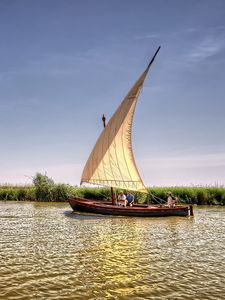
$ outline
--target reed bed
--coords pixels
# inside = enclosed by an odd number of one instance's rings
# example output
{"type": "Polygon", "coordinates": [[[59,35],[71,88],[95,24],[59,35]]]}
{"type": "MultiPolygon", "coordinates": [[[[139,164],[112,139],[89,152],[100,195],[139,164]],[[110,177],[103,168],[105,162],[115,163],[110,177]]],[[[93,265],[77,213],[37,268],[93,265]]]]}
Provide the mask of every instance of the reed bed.
{"type": "MultiPolygon", "coordinates": [[[[52,181],[49,182],[45,180],[29,186],[10,186],[9,184],[0,186],[0,200],[29,201],[44,201],[64,202],[68,201],[69,197],[77,196],[90,199],[109,200],[111,197],[111,193],[109,188],[76,187],[64,184],[56,184],[52,181]]],[[[177,197],[177,202],[180,203],[203,205],[225,205],[225,187],[210,186],[200,187],[196,187],[156,187],[148,188],[148,194],[139,193],[135,192],[135,198],[141,203],[161,203],[166,202],[166,195],[168,191],[172,192],[175,197],[177,197]]]]}
{"type": "Polygon", "coordinates": [[[194,187],[154,187],[148,190],[154,195],[155,195],[160,198],[165,199],[166,199],[166,194],[168,191],[172,192],[174,196],[178,198],[178,203],[194,204],[203,205],[225,205],[225,187],[216,187],[218,186],[213,187],[213,186],[198,187],[192,186],[194,187]]]}

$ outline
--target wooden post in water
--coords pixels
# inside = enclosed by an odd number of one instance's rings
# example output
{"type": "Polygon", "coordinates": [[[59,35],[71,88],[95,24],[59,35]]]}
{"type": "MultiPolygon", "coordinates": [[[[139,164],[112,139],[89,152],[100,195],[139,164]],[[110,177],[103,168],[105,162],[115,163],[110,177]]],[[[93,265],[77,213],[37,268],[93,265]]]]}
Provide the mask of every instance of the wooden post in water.
{"type": "MultiPolygon", "coordinates": [[[[112,205],[116,205],[115,193],[114,192],[113,187],[111,187],[111,193],[112,205]]],[[[103,113],[102,120],[104,129],[106,126],[106,118],[104,114],[103,113]]]]}
{"type": "Polygon", "coordinates": [[[190,216],[194,216],[193,210],[193,206],[191,204],[189,207],[189,212],[190,216]]]}

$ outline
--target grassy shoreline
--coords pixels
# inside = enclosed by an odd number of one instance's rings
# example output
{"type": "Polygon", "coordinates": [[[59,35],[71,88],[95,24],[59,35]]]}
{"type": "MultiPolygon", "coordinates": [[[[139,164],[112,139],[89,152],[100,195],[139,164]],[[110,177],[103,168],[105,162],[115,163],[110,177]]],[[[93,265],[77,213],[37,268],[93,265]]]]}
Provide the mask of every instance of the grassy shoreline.
{"type": "MultiPolygon", "coordinates": [[[[30,201],[53,202],[68,202],[69,197],[76,196],[87,198],[98,199],[103,200],[110,199],[110,188],[96,188],[78,187],[62,184],[56,184],[52,183],[48,185],[41,185],[20,186],[0,185],[0,200],[9,201],[30,201]]],[[[156,187],[148,188],[148,194],[144,194],[135,192],[135,198],[142,203],[162,203],[166,201],[166,192],[171,191],[174,196],[178,198],[178,203],[205,205],[225,205],[225,187],[209,187],[156,187]]]]}

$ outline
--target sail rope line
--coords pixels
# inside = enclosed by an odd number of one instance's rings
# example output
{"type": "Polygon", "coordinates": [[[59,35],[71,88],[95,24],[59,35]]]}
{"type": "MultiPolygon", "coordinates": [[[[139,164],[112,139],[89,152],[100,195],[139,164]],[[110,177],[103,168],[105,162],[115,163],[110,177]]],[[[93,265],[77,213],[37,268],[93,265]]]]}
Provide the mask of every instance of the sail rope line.
{"type": "MultiPolygon", "coordinates": [[[[105,178],[108,178],[107,173],[105,166],[104,158],[102,160],[102,166],[103,172],[105,176],[105,178]]],[[[101,160],[99,160],[99,156],[101,157],[103,157],[102,153],[103,154],[104,153],[103,148],[104,143],[102,143],[101,152],[101,156],[100,156],[100,152],[99,150],[97,158],[98,156],[98,159],[96,160],[101,162],[101,160]]],[[[98,167],[96,168],[97,170],[97,175],[98,179],[96,179],[100,182],[102,182],[102,181],[98,167]]],[[[109,146],[109,135],[108,134],[107,145],[109,146]]],[[[104,126],[103,133],[105,129],[105,128],[104,126]]],[[[107,146],[108,150],[109,150],[109,147],[108,147],[107,146]]]]}
{"type": "MultiPolygon", "coordinates": [[[[93,156],[89,156],[89,158],[86,164],[87,165],[88,165],[88,169],[89,171],[91,168],[91,173],[90,171],[87,173],[91,174],[89,173],[93,174],[94,173],[93,170],[94,162],[93,164],[94,160],[94,157],[93,156]],[[91,158],[91,163],[88,164],[90,158],[91,158]]],[[[92,183],[92,182],[91,178],[90,178],[86,180],[88,183],[92,183]]],[[[100,177],[98,171],[97,172],[97,176],[100,180],[100,177]]],[[[96,155],[99,155],[99,151],[98,154],[96,155]]]]}
{"type": "MultiPolygon", "coordinates": [[[[122,179],[123,182],[124,180],[124,178],[123,178],[119,163],[117,152],[117,149],[115,140],[114,138],[111,144],[114,149],[115,153],[116,160],[116,164],[120,174],[120,176],[122,179]]],[[[112,163],[112,162],[110,159],[109,162],[111,170],[113,170],[112,163]]],[[[115,177],[114,172],[112,172],[113,178],[116,183],[116,179],[115,177]]],[[[114,125],[114,136],[116,136],[116,128],[114,125]]],[[[118,129],[117,132],[119,131],[118,129]]]]}
{"type": "MultiPolygon", "coordinates": [[[[110,173],[110,171],[108,170],[107,170],[105,161],[103,158],[102,162],[102,166],[103,172],[105,176],[105,178],[108,178],[108,176],[110,173]]],[[[109,135],[108,137],[107,143],[108,147],[107,146],[108,150],[108,154],[107,152],[108,158],[106,159],[108,159],[111,171],[111,175],[112,173],[113,175],[113,172],[110,160],[111,152],[110,153],[109,139],[109,135]]],[[[99,173],[100,173],[98,167],[97,169],[97,174],[98,180],[96,177],[96,181],[98,181],[102,183],[105,180],[102,180],[99,173]]],[[[102,142],[101,155],[102,157],[103,149],[103,144],[102,142]]],[[[111,182],[112,184],[112,180],[107,179],[106,181],[109,183],[111,182]]],[[[99,156],[99,151],[98,153],[98,158],[99,156]]],[[[113,177],[115,180],[114,174],[113,177]]],[[[99,159],[98,160],[99,162],[99,159]]]]}
{"type": "MultiPolygon", "coordinates": [[[[102,163],[103,172],[105,176],[105,178],[107,178],[107,174],[105,168],[104,157],[102,160],[102,163]]],[[[102,143],[101,151],[101,155],[100,157],[103,157],[103,152],[104,154],[103,147],[104,143],[102,143]]],[[[101,179],[99,173],[98,167],[97,166],[97,171],[99,179],[100,183],[101,181],[101,179]]],[[[109,134],[107,140],[107,145],[109,145],[109,134]]],[[[104,131],[106,127],[104,127],[103,132],[103,136],[104,134],[105,136],[104,131]]],[[[100,161],[101,163],[101,160],[99,160],[99,156],[98,157],[98,161],[100,161]]],[[[109,147],[107,147],[108,149],[109,151],[109,147]]],[[[99,153],[97,154],[99,155],[99,153]]]]}
{"type": "MultiPolygon", "coordinates": [[[[131,147],[129,147],[129,149],[136,172],[139,177],[140,178],[141,178],[139,172],[138,172],[132,149],[132,127],[134,112],[136,107],[137,101],[141,91],[144,81],[146,77],[147,73],[144,76],[144,77],[141,84],[137,87],[137,91],[136,92],[132,92],[131,95],[128,96],[127,106],[129,106],[133,109],[132,114],[130,121],[128,135],[126,131],[125,138],[129,140],[129,143],[131,147]],[[130,106],[130,104],[131,100],[132,102],[130,106]],[[132,108],[133,104],[135,106],[132,108]]],[[[123,151],[123,155],[127,170],[129,174],[129,177],[132,178],[128,165],[125,153],[124,152],[124,147],[122,147],[123,151]]],[[[122,132],[124,132],[124,128],[125,124],[124,122],[122,125],[122,132]]],[[[135,188],[138,189],[138,185],[137,183],[135,188]]],[[[124,143],[122,138],[122,144],[124,143]]],[[[141,182],[143,186],[144,186],[143,182],[141,182]]],[[[133,182],[133,186],[134,188],[134,184],[133,182]]],[[[124,135],[121,136],[123,137],[124,135]]],[[[143,77],[143,74],[142,75],[143,77]]],[[[129,110],[130,112],[130,109],[129,110]]]]}
{"type": "MultiPolygon", "coordinates": [[[[106,153],[108,157],[107,158],[111,170],[111,174],[115,182],[115,177],[112,165],[112,158],[111,160],[112,155],[110,149],[110,148],[115,142],[114,138],[112,142],[110,145],[109,137],[110,139],[110,135],[108,135],[107,140],[107,147],[108,151],[106,153]]],[[[106,176],[106,173],[104,163],[104,157],[102,161],[105,177],[106,178],[108,178],[108,176],[106,176]]],[[[109,184],[111,181],[111,186],[112,184],[112,180],[108,180],[109,184]]],[[[111,124],[110,123],[110,133],[112,128],[111,124]]],[[[102,154],[103,152],[103,142],[102,144],[102,154]]],[[[115,127],[114,130],[115,132],[115,127]]]]}
{"type": "Polygon", "coordinates": [[[152,197],[158,204],[162,204],[164,202],[165,204],[166,200],[163,199],[156,196],[151,193],[150,192],[150,196],[152,196],[152,197]],[[158,202],[158,200],[159,200],[159,201],[158,202]]]}
{"type": "MultiPolygon", "coordinates": [[[[125,140],[126,138],[131,145],[131,138],[132,140],[131,133],[131,129],[128,129],[127,132],[126,136],[125,134],[125,140]]],[[[132,146],[128,147],[128,148],[130,152],[129,155],[129,159],[133,159],[133,164],[134,162],[134,161],[132,153],[132,146]]],[[[138,189],[138,185],[139,181],[132,181],[133,188],[137,189],[136,190],[138,189]]],[[[132,177],[130,171],[130,169],[129,169],[127,161],[126,160],[126,164],[127,168],[130,178],[132,177]]],[[[132,124],[132,121],[129,123],[132,124]]]]}
{"type": "MultiPolygon", "coordinates": [[[[138,86],[136,92],[133,92],[127,95],[128,100],[126,106],[129,107],[129,111],[128,111],[129,113],[131,108],[133,109],[130,121],[127,127],[128,127],[128,131],[125,131],[125,135],[123,134],[121,135],[122,139],[122,144],[123,156],[126,166],[126,170],[127,168],[129,178],[132,179],[132,176],[129,168],[128,165],[127,159],[124,150],[124,141],[123,137],[128,140],[128,144],[131,145],[131,139],[132,141],[131,132],[133,117],[135,109],[139,94],[140,88],[140,86],[138,86]],[[134,105],[134,108],[131,107],[134,105]]],[[[132,153],[132,147],[128,147],[129,150],[133,160],[134,163],[134,161],[132,153]]],[[[122,125],[122,133],[124,133],[125,122],[122,125]]],[[[132,180],[131,180],[132,184],[135,189],[137,189],[137,183],[135,187],[134,185],[134,181],[132,180]]],[[[128,184],[129,189],[130,187],[128,182],[128,184]]],[[[127,116],[126,114],[126,116],[125,119],[127,116]]],[[[136,170],[137,172],[137,167],[136,170]]]]}
{"type": "MultiPolygon", "coordinates": [[[[128,186],[125,180],[124,179],[123,175],[120,168],[117,152],[117,146],[116,148],[115,138],[113,141],[113,144],[115,151],[116,162],[120,175],[121,178],[123,183],[125,184],[126,189],[128,189],[128,186]]],[[[124,120],[123,116],[122,115],[122,111],[121,109],[120,114],[121,118],[124,120]]],[[[124,160],[126,164],[127,167],[127,162],[125,156],[125,155],[122,156],[124,156],[124,160]]],[[[127,168],[129,175],[129,177],[132,178],[130,173],[128,167],[127,168]]],[[[122,132],[124,127],[124,126],[123,122],[121,123],[122,127],[122,132]]],[[[128,106],[130,104],[128,100],[126,106],[128,106]]],[[[116,179],[113,173],[113,177],[116,182],[116,179]]],[[[124,155],[124,147],[122,146],[123,152],[124,155]]],[[[123,140],[122,138],[121,144],[123,145],[123,140]]],[[[112,169],[111,163],[110,160],[109,162],[112,169]]],[[[117,128],[114,128],[114,132],[116,129],[117,128]]],[[[119,129],[116,131],[119,132],[119,129]]],[[[122,106],[122,102],[120,106],[122,106]]],[[[125,98],[126,99],[127,95],[125,98]]]]}
{"type": "MultiPolygon", "coordinates": [[[[122,176],[121,171],[119,167],[118,160],[117,156],[116,149],[115,139],[114,138],[111,144],[112,145],[109,145],[109,135],[108,138],[108,145],[109,147],[108,147],[110,155],[109,158],[109,163],[112,174],[112,176],[116,184],[116,180],[112,164],[113,162],[112,157],[111,159],[112,155],[110,151],[110,146],[113,146],[112,147],[114,151],[116,156],[116,160],[117,166],[119,170],[121,177],[122,179],[122,176]]],[[[114,129],[114,133],[115,135],[116,128],[115,126],[114,129]]]]}
{"type": "MultiPolygon", "coordinates": [[[[116,145],[115,140],[113,141],[115,145],[115,150],[116,160],[119,172],[120,172],[120,175],[122,180],[125,184],[126,189],[127,188],[127,184],[125,183],[123,175],[120,168],[118,156],[117,152],[117,148],[116,145]]],[[[122,132],[123,130],[123,125],[124,127],[123,121],[121,125],[122,125],[122,132]]],[[[123,139],[121,142],[122,146],[123,144],[123,139]]],[[[118,129],[117,133],[119,131],[118,129]]],[[[121,116],[121,111],[120,114],[121,116]]],[[[122,148],[123,150],[123,145],[122,148]]]]}
{"type": "MultiPolygon", "coordinates": [[[[134,107],[130,122],[128,125],[129,131],[127,132],[125,132],[125,138],[128,139],[130,145],[131,143],[131,129],[133,118],[134,111],[135,107],[134,107]],[[127,135],[128,133],[128,137],[127,135]]],[[[130,172],[130,169],[129,169],[125,153],[124,152],[124,147],[122,147],[123,151],[123,155],[127,170],[130,178],[132,178],[132,176],[130,172]]],[[[133,104],[133,103],[137,102],[137,98],[136,95],[134,96],[131,95],[128,99],[132,99],[132,103],[130,107],[131,108],[133,104]],[[134,99],[136,100],[133,100],[134,99]]],[[[124,128],[125,124],[124,125],[123,123],[122,132],[124,132],[124,128]]],[[[123,137],[122,139],[122,145],[124,144],[123,137]]],[[[132,152],[132,148],[131,150],[129,146],[129,151],[132,152]]],[[[123,134],[122,137],[124,136],[123,134]]],[[[129,102],[128,103],[129,105],[129,102]]],[[[136,187],[137,189],[137,186],[136,187]]]]}
{"type": "MultiPolygon", "coordinates": [[[[112,156],[110,148],[112,146],[114,148],[116,147],[114,146],[115,142],[114,139],[111,144],[111,146],[109,140],[110,135],[108,135],[107,140],[107,147],[108,151],[106,152],[107,156],[106,160],[107,159],[108,160],[110,169],[111,169],[111,174],[113,178],[113,180],[106,179],[109,177],[105,174],[107,174],[105,170],[104,161],[104,157],[102,161],[103,169],[105,175],[106,181],[112,185],[112,181],[115,181],[115,177],[112,164],[112,160],[111,158],[112,156]]],[[[112,128],[110,123],[110,129],[112,128]]],[[[102,145],[102,150],[103,148],[103,143],[102,145]]],[[[114,130],[115,132],[115,129],[114,130]]],[[[111,130],[110,131],[111,133],[111,130]]]]}
{"type": "MultiPolygon", "coordinates": [[[[112,185],[114,181],[116,186],[117,184],[117,182],[121,180],[116,179],[114,172],[113,165],[115,165],[113,160],[112,157],[112,152],[111,154],[112,149],[113,149],[115,153],[115,147],[114,145],[115,141],[112,142],[114,143],[112,143],[110,148],[109,149],[107,154],[108,156],[107,161],[108,159],[110,170],[106,171],[108,170],[105,171],[105,175],[107,174],[113,178],[114,179],[107,179],[107,176],[105,176],[106,180],[102,180],[101,178],[101,181],[105,181],[109,183],[107,184],[111,184],[112,187],[116,187],[112,185]],[[111,169],[111,174],[110,172],[111,169]],[[111,147],[111,151],[110,149],[111,147]]],[[[121,182],[124,182],[122,179],[121,182]]]]}
{"type": "MultiPolygon", "coordinates": [[[[129,100],[128,105],[130,101],[130,99],[132,99],[132,103],[130,107],[131,108],[134,104],[133,110],[130,121],[129,125],[130,125],[128,130],[124,136],[129,142],[130,147],[128,148],[130,152],[130,156],[133,162],[133,164],[135,168],[135,170],[140,180],[141,178],[137,168],[133,153],[132,146],[132,127],[134,114],[137,102],[145,79],[145,76],[141,84],[138,85],[137,92],[134,94],[133,92],[128,98],[129,100]],[[134,99],[136,100],[133,100],[134,99]]],[[[132,178],[129,167],[128,166],[127,160],[124,151],[124,147],[123,149],[123,154],[126,165],[130,178],[132,178]]],[[[138,189],[138,183],[141,183],[144,187],[142,180],[140,181],[131,181],[133,182],[133,186],[137,191],[138,189]]]]}
{"type": "MultiPolygon", "coordinates": [[[[130,142],[130,150],[132,158],[133,163],[136,170],[136,172],[140,180],[138,182],[136,185],[136,189],[138,189],[138,183],[141,184],[145,188],[144,182],[143,181],[139,173],[134,156],[133,152],[132,141],[132,128],[134,127],[130,126],[129,136],[130,142]]],[[[141,85],[139,86],[137,95],[136,96],[136,102],[135,100],[134,108],[131,120],[131,125],[133,124],[134,112],[136,107],[137,101],[142,91],[143,86],[145,78],[147,74],[146,74],[141,85]]]]}
{"type": "MultiPolygon", "coordinates": [[[[112,145],[114,149],[115,152],[116,162],[120,175],[121,178],[123,183],[125,183],[125,181],[123,177],[123,175],[120,168],[117,152],[117,149],[115,139],[113,139],[111,145],[110,146],[109,144],[109,135],[108,137],[108,149],[110,149],[110,147],[112,145]]],[[[115,132],[114,137],[118,133],[120,128],[119,127],[116,131],[116,127],[114,127],[114,134],[115,132]]],[[[112,164],[112,161],[109,156],[109,162],[111,170],[112,170],[113,170],[112,164]]],[[[115,177],[114,172],[112,171],[112,174],[115,182],[117,181],[115,177]]],[[[123,120],[123,116],[121,116],[122,114],[122,110],[120,110],[120,115],[122,120],[123,120]]],[[[121,105],[125,102],[123,101],[120,105],[121,108],[123,106],[121,105]]],[[[123,122],[121,124],[123,127],[123,122]]],[[[127,187],[126,183],[125,186],[127,187]]],[[[125,98],[126,100],[126,97],[125,98]]]]}
{"type": "MultiPolygon", "coordinates": [[[[118,168],[121,178],[123,179],[121,171],[119,165],[118,157],[117,153],[116,148],[115,140],[113,140],[113,145],[115,153],[116,160],[116,164],[118,168]]],[[[113,177],[116,183],[118,180],[119,179],[116,179],[114,174],[113,172],[113,177]]]]}
{"type": "MultiPolygon", "coordinates": [[[[102,164],[103,172],[106,179],[108,177],[106,171],[104,159],[103,157],[102,162],[102,164]]],[[[104,143],[102,143],[101,153],[103,153],[103,147],[104,143]]],[[[99,175],[99,180],[101,181],[99,174],[99,171],[97,167],[98,177],[99,175]]],[[[107,140],[107,146],[109,144],[107,140]]],[[[104,129],[105,131],[105,128],[104,129]]],[[[108,149],[109,151],[109,148],[108,149]]]]}
{"type": "MultiPolygon", "coordinates": [[[[164,202],[165,203],[168,201],[166,200],[156,196],[151,193],[149,193],[156,202],[160,204],[164,202]]],[[[183,199],[179,197],[176,196],[175,199],[179,199],[179,202],[183,202],[183,199]]]]}
{"type": "MultiPolygon", "coordinates": [[[[121,140],[122,145],[123,155],[126,166],[126,168],[128,172],[130,178],[132,179],[132,178],[128,165],[125,153],[124,152],[124,139],[123,141],[124,134],[121,135],[122,141],[121,140]]],[[[135,99],[134,101],[137,101],[136,95],[134,96],[132,95],[128,97],[127,106],[128,108],[128,104],[130,106],[129,110],[130,111],[131,106],[132,108],[133,103],[133,99],[135,99]],[[132,99],[132,104],[130,105],[130,99],[132,99]]],[[[125,123],[122,123],[122,133],[124,133],[124,131],[125,123]]],[[[128,128],[130,124],[131,126],[132,124],[132,117],[130,123],[129,125],[128,123],[128,128]]],[[[129,141],[131,141],[131,136],[128,132],[129,136],[129,141]]],[[[134,112],[134,108],[133,111],[132,115],[133,117],[134,112]]],[[[125,138],[127,138],[126,135],[125,133],[125,138]]],[[[130,151],[132,150],[130,149],[129,149],[130,151]]],[[[127,185],[126,186],[127,188],[127,185]]]]}
{"type": "MultiPolygon", "coordinates": [[[[120,177],[122,178],[122,182],[126,183],[122,175],[122,173],[119,164],[118,155],[117,155],[115,139],[113,139],[112,143],[110,146],[109,140],[109,136],[108,134],[107,143],[108,147],[108,152],[107,154],[110,167],[111,171],[111,173],[115,182],[118,180],[115,177],[113,169],[111,156],[112,156],[110,149],[111,146],[113,146],[115,153],[116,158],[116,162],[118,169],[120,173],[120,177]]],[[[102,161],[103,169],[103,171],[105,175],[105,178],[109,177],[106,174],[104,159],[102,161]]],[[[100,178],[98,171],[97,174],[98,172],[99,181],[103,181],[100,178]]],[[[103,143],[102,145],[102,154],[103,152],[103,143]]],[[[114,128],[114,133],[116,130],[116,128],[114,128]]],[[[112,184],[112,180],[108,180],[106,181],[111,181],[112,184]]],[[[126,186],[127,188],[127,185],[126,186]]]]}
{"type": "MultiPolygon", "coordinates": [[[[137,96],[137,100],[142,92],[144,84],[144,82],[149,71],[152,63],[154,59],[152,59],[148,66],[142,75],[143,76],[144,76],[143,80],[141,85],[139,85],[139,90],[137,96]]],[[[146,189],[145,185],[141,177],[137,167],[132,148],[132,138],[131,140],[131,151],[132,157],[136,171],[140,180],[141,185],[146,189]]],[[[137,101],[136,101],[134,110],[136,107],[137,101]]],[[[132,117],[132,122],[133,120],[134,114],[132,117]]],[[[131,130],[132,132],[132,128],[131,126],[131,130]]]]}
{"type": "MultiPolygon", "coordinates": [[[[134,94],[133,92],[130,96],[129,93],[125,98],[125,100],[128,96],[128,100],[135,98],[135,107],[139,96],[144,81],[147,74],[146,70],[144,73],[145,74],[140,75],[142,76],[144,75],[144,77],[141,84],[137,87],[138,91],[135,94],[135,96],[133,96],[134,94]]],[[[128,189],[129,186],[124,179],[120,168],[118,159],[117,150],[115,146],[115,152],[117,165],[120,173],[121,177],[125,184],[125,187],[128,189]]],[[[127,170],[129,174],[129,177],[132,178],[127,162],[126,157],[124,151],[124,147],[122,146],[124,160],[126,164],[127,170]]],[[[132,101],[127,101],[126,106],[131,108],[133,104],[133,100],[130,106],[130,102],[132,101]]],[[[134,107],[131,120],[131,126],[132,124],[134,111],[135,109],[136,108],[134,107]]],[[[131,153],[134,162],[134,159],[132,149],[129,149],[131,153]]],[[[140,178],[140,175],[137,170],[136,164],[135,163],[135,168],[137,173],[139,176],[140,178]]],[[[125,125],[122,121],[122,133],[125,125]]],[[[124,102],[123,101],[120,105],[120,107],[121,107],[124,102]]],[[[120,116],[122,113],[122,109],[120,112],[120,116]]],[[[122,145],[123,143],[123,137],[122,139],[122,145]]],[[[130,137],[130,142],[131,140],[131,135],[130,137]]],[[[115,145],[115,139],[113,142],[114,142],[115,145]]],[[[144,187],[143,181],[142,184],[144,187]]],[[[123,117],[122,115],[122,118],[124,121],[123,117]]],[[[137,186],[136,184],[136,188],[137,190],[137,186]]],[[[119,130],[118,128],[117,133],[119,130]]],[[[115,176],[114,179],[115,181],[115,176]]]]}
{"type": "MultiPolygon", "coordinates": [[[[97,169],[97,175],[99,182],[100,180],[100,176],[98,168],[97,169]]],[[[97,161],[99,161],[99,156],[100,150],[97,155],[97,159],[98,157],[97,161]]],[[[93,156],[92,158],[92,163],[93,161],[93,156]]],[[[103,150],[100,151],[103,152],[103,150]]],[[[103,146],[102,145],[102,147],[103,147],[103,146]]],[[[93,166],[93,163],[92,164],[93,166]]],[[[103,166],[103,168],[104,168],[104,167],[103,166]]],[[[93,172],[92,173],[93,175],[93,172]]]]}

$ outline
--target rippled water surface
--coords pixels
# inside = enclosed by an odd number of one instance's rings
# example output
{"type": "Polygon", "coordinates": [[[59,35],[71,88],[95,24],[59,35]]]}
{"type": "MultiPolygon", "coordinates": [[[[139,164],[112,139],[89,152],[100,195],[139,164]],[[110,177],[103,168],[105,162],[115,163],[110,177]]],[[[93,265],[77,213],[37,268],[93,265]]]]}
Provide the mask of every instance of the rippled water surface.
{"type": "Polygon", "coordinates": [[[109,217],[79,214],[72,213],[68,204],[53,203],[30,203],[0,202],[0,299],[85,299],[199,299],[203,300],[212,299],[225,299],[225,208],[206,207],[195,209],[195,218],[170,217],[166,218],[143,218],[109,217]]]}

